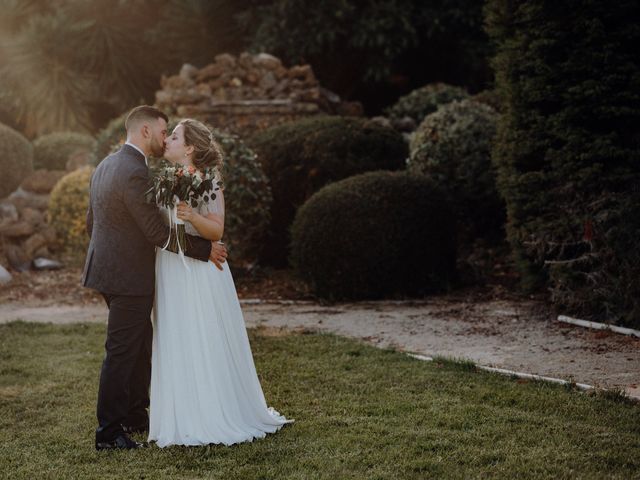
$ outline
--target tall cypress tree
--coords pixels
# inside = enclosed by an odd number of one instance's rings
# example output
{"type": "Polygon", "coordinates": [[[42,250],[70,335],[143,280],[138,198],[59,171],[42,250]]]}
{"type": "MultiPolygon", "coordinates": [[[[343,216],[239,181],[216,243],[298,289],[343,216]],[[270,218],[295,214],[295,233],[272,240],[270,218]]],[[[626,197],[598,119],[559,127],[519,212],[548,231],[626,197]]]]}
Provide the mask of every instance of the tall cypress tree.
{"type": "Polygon", "coordinates": [[[498,170],[498,186],[507,204],[508,218],[507,233],[526,289],[548,286],[554,300],[564,311],[597,319],[640,325],[640,56],[636,45],[640,44],[640,3],[633,0],[610,2],[602,0],[488,0],[485,9],[487,30],[495,43],[497,53],[493,63],[496,75],[496,84],[504,105],[492,157],[498,170]]]}

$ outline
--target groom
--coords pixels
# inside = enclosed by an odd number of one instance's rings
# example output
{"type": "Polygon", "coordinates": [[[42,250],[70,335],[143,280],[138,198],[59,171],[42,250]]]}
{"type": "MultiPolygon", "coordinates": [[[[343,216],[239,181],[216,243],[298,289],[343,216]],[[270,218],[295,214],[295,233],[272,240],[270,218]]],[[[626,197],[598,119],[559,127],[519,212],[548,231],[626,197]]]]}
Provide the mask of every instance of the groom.
{"type": "MultiPolygon", "coordinates": [[[[90,239],[82,281],[84,286],[102,293],[109,309],[105,355],[101,371],[97,405],[98,426],[95,437],[95,449],[135,449],[146,445],[131,440],[127,433],[148,431],[148,414],[151,367],[152,328],[150,316],[154,300],[155,274],[155,246],[164,246],[169,235],[169,227],[165,225],[157,207],[145,201],[145,193],[150,186],[147,160],[150,155],[161,157],[164,152],[168,118],[164,113],[153,107],[144,105],[134,108],[126,118],[127,141],[119,151],[106,157],[97,167],[91,179],[89,208],[87,214],[87,232],[90,239]]],[[[197,237],[188,236],[186,255],[205,262],[210,260],[221,270],[227,251],[223,245],[197,237]]]]}

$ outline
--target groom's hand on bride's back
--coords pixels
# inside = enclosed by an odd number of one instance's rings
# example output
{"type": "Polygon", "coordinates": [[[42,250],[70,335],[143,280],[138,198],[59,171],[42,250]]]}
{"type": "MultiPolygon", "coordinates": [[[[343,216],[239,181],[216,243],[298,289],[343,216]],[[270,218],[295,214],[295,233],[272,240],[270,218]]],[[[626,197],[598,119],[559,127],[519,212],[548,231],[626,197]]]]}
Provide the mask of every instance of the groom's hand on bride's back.
{"type": "Polygon", "coordinates": [[[216,242],[212,242],[211,252],[209,258],[215,265],[219,270],[223,270],[222,263],[226,262],[227,252],[226,247],[221,243],[216,242]]]}

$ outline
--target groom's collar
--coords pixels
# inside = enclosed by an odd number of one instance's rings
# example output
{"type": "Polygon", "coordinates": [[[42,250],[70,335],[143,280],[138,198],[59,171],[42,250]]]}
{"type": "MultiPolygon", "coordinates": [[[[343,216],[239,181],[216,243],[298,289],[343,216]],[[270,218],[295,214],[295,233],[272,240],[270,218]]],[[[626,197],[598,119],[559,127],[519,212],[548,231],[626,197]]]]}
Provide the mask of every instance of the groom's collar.
{"type": "Polygon", "coordinates": [[[128,141],[126,141],[123,147],[124,148],[129,147],[141,155],[144,159],[146,165],[148,166],[148,161],[146,156],[142,150],[138,147],[132,143],[128,141]]]}

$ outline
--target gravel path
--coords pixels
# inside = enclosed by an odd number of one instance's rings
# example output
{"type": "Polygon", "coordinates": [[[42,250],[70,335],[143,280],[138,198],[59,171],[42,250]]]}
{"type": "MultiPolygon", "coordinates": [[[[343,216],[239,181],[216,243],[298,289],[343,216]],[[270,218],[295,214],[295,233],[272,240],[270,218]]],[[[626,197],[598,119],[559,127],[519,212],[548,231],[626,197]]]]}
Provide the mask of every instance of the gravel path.
{"type": "MultiPolygon", "coordinates": [[[[465,302],[459,300],[436,299],[424,302],[383,302],[338,304],[327,306],[314,303],[267,303],[245,300],[242,305],[246,326],[273,329],[307,329],[330,332],[363,340],[378,347],[390,347],[429,356],[439,355],[448,357],[469,359],[479,364],[564,379],[606,388],[624,388],[629,395],[640,399],[640,339],[604,331],[594,331],[557,322],[551,314],[534,302],[499,300],[465,302]]],[[[85,322],[105,322],[107,309],[101,304],[82,306],[24,306],[10,303],[0,305],[0,323],[21,319],[25,321],[62,323],[85,322]]]]}

